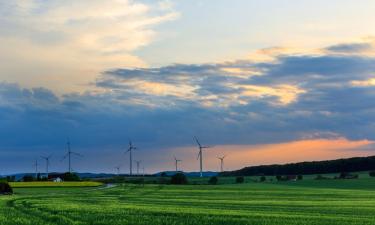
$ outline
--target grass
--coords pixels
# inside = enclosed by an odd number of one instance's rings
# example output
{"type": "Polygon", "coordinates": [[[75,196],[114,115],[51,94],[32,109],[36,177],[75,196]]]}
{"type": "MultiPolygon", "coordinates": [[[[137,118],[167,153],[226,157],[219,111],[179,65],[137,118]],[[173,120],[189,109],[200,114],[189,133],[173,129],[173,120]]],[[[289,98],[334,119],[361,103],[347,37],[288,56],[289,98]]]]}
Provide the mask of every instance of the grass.
{"type": "Polygon", "coordinates": [[[148,185],[142,186],[128,184],[106,189],[91,187],[15,188],[15,196],[0,196],[0,225],[28,225],[42,224],[55,225],[82,224],[104,225],[108,224],[149,225],[248,225],[256,224],[267,225],[313,225],[317,224],[330,225],[375,225],[375,179],[366,177],[358,180],[319,180],[307,179],[295,182],[279,182],[209,185],[190,185],[184,186],[162,185],[148,185]]]}
{"type": "Polygon", "coordinates": [[[40,181],[42,182],[10,182],[11,187],[16,188],[24,188],[43,187],[97,187],[102,185],[102,183],[98,182],[87,181],[83,182],[46,182],[40,181]]]}

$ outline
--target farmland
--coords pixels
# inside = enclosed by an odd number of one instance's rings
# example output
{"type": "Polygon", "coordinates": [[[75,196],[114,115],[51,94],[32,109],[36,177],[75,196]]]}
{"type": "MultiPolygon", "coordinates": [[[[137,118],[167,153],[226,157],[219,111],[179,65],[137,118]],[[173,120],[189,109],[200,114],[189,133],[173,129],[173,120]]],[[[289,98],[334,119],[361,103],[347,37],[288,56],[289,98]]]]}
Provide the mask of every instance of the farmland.
{"type": "Polygon", "coordinates": [[[103,224],[156,225],[162,224],[185,225],[217,225],[256,224],[307,225],[318,224],[341,225],[356,224],[360,225],[375,224],[375,179],[365,177],[358,180],[314,180],[310,178],[300,181],[255,183],[251,182],[240,184],[230,184],[230,178],[225,178],[225,184],[217,185],[187,185],[183,186],[163,185],[145,185],[123,184],[110,188],[84,187],[53,187],[15,188],[15,196],[0,196],[0,225],[47,224],[103,224]]]}
{"type": "Polygon", "coordinates": [[[83,182],[45,182],[42,181],[38,182],[10,182],[10,185],[14,188],[24,188],[43,187],[97,187],[102,185],[102,183],[89,181],[83,182]]]}

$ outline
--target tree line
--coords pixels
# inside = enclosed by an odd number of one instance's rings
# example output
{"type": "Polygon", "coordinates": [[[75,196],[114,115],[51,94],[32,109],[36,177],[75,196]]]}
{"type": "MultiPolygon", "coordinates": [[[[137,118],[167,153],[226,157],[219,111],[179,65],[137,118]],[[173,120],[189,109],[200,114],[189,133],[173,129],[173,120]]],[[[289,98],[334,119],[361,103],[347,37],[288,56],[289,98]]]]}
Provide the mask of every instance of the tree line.
{"type": "Polygon", "coordinates": [[[280,165],[278,164],[270,165],[266,165],[247,167],[239,170],[233,171],[223,172],[219,174],[222,176],[257,176],[261,175],[270,176],[284,175],[313,174],[338,173],[345,172],[351,172],[364,171],[375,170],[375,156],[368,157],[357,157],[353,158],[332,160],[320,161],[306,162],[292,163],[280,165]]]}

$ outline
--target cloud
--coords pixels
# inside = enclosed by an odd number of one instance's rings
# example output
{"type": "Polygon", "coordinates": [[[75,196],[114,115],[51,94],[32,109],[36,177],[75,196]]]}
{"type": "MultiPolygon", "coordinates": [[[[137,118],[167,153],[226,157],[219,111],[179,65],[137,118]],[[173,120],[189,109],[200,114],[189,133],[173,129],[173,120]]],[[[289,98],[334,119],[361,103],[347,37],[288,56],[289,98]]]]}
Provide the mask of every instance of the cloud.
{"type": "Polygon", "coordinates": [[[370,43],[352,43],[350,44],[340,44],[331,46],[325,49],[326,50],[333,53],[362,53],[367,52],[372,50],[373,51],[374,49],[372,44],[370,43]]]}
{"type": "Polygon", "coordinates": [[[15,82],[19,82],[23,85],[32,86],[43,85],[63,93],[82,90],[82,85],[92,80],[103,70],[116,67],[133,67],[146,65],[142,60],[133,54],[134,51],[153,42],[157,36],[155,27],[164,22],[176,19],[179,15],[171,7],[158,1],[152,4],[148,4],[127,0],[110,0],[106,1],[94,0],[45,1],[29,0],[25,1],[18,0],[14,1],[0,1],[0,24],[2,28],[0,32],[0,64],[2,79],[15,82]],[[15,52],[15,47],[20,50],[15,52]]]}
{"type": "MultiPolygon", "coordinates": [[[[198,135],[205,144],[219,146],[240,146],[286,143],[302,140],[306,141],[320,139],[333,141],[320,147],[319,152],[323,154],[329,143],[334,143],[338,146],[352,146],[353,149],[370,145],[375,138],[375,86],[357,82],[368,82],[375,78],[375,58],[367,55],[341,55],[327,52],[318,54],[285,54],[275,55],[273,61],[262,62],[249,60],[243,60],[212,64],[176,64],[168,66],[151,68],[119,68],[106,71],[93,84],[95,91],[74,92],[60,96],[45,88],[24,88],[16,84],[4,83],[0,84],[0,148],[5,152],[12,150],[19,152],[52,151],[58,153],[63,151],[66,137],[70,137],[75,148],[88,154],[96,154],[103,151],[115,152],[123,149],[129,138],[136,142],[144,152],[139,154],[158,155],[161,149],[180,149],[191,148],[193,144],[192,136],[198,135]]],[[[290,145],[276,150],[282,154],[290,145]]],[[[327,156],[338,156],[340,149],[335,149],[335,154],[327,156]]]]}

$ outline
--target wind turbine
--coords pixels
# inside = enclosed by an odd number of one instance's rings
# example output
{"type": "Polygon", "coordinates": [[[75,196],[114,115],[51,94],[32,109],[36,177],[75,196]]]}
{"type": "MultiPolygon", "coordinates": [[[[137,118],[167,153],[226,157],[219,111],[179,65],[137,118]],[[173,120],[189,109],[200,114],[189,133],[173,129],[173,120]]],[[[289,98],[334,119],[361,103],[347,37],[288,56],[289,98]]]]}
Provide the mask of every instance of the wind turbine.
{"type": "Polygon", "coordinates": [[[197,159],[199,158],[200,160],[200,177],[203,177],[203,149],[210,148],[209,146],[202,146],[199,141],[195,136],[194,138],[198,145],[199,149],[199,151],[197,159]]]}
{"type": "Polygon", "coordinates": [[[139,160],[137,162],[136,160],[137,168],[137,176],[139,176],[139,171],[140,163],[143,161],[139,160]]]}
{"type": "Polygon", "coordinates": [[[80,154],[75,152],[71,151],[71,148],[69,139],[68,138],[67,145],[67,150],[68,150],[67,154],[63,157],[62,161],[66,159],[68,156],[68,170],[70,174],[72,172],[71,161],[71,156],[73,155],[81,157],[82,157],[84,156],[80,154]]]}
{"type": "Polygon", "coordinates": [[[224,158],[227,156],[225,155],[221,157],[216,157],[220,160],[220,164],[221,172],[223,172],[224,158]]]}
{"type": "Polygon", "coordinates": [[[35,168],[35,178],[37,178],[38,174],[38,167],[39,163],[38,165],[38,160],[36,159],[34,164],[33,165],[35,168]]]}
{"type": "Polygon", "coordinates": [[[120,173],[121,166],[116,166],[115,169],[117,170],[117,174],[119,177],[120,173]]]}
{"type": "Polygon", "coordinates": [[[133,145],[131,141],[129,141],[129,147],[127,151],[125,153],[129,152],[130,158],[129,156],[130,160],[130,176],[132,176],[132,154],[133,150],[137,149],[137,147],[133,146],[133,145]]]}
{"type": "Polygon", "coordinates": [[[178,163],[182,161],[182,160],[177,159],[174,155],[175,165],[176,174],[178,171],[178,163]]]}
{"type": "Polygon", "coordinates": [[[45,156],[41,156],[42,159],[46,160],[46,177],[48,181],[49,172],[50,158],[53,156],[51,155],[50,155],[46,157],[45,156]]]}

